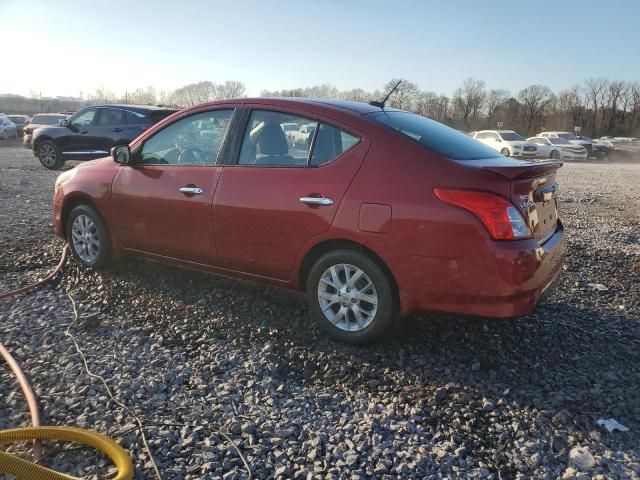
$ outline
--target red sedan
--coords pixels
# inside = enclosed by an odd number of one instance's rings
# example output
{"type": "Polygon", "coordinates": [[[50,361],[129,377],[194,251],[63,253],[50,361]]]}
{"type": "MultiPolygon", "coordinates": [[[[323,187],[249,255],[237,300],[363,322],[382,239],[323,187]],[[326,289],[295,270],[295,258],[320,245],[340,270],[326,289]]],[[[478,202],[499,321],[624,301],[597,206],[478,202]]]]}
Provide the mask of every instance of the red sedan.
{"type": "Polygon", "coordinates": [[[54,202],[56,233],[67,240],[77,261],[89,269],[104,266],[114,253],[134,253],[189,267],[266,282],[306,292],[314,318],[334,339],[360,344],[378,337],[401,315],[424,311],[439,311],[509,319],[531,313],[540,297],[561,271],[566,249],[565,233],[557,214],[556,175],[560,162],[532,162],[507,158],[464,134],[426,118],[403,111],[354,102],[260,98],[209,103],[186,109],[165,119],[126,146],[114,148],[111,157],[87,162],[57,177],[54,202]],[[310,132],[305,141],[292,144],[284,132],[294,124],[310,132]]]}

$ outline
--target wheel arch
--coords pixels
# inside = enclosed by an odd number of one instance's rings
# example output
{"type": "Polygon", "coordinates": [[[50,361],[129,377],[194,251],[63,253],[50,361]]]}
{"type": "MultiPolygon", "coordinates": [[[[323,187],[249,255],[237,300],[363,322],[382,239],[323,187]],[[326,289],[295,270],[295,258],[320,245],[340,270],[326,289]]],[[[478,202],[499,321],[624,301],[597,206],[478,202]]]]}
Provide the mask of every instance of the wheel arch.
{"type": "MultiPolygon", "coordinates": [[[[33,149],[35,152],[39,148],[40,144],[45,141],[50,141],[55,144],[54,138],[49,135],[45,134],[34,139],[32,139],[32,143],[33,149]]],[[[56,147],[57,149],[57,144],[56,147]]]]}
{"type": "Polygon", "coordinates": [[[356,251],[364,254],[376,263],[385,273],[394,287],[394,301],[400,306],[400,297],[398,284],[391,270],[386,263],[375,251],[363,244],[352,240],[344,239],[327,239],[313,246],[305,255],[300,265],[297,280],[302,291],[306,291],[306,281],[312,267],[317,260],[323,255],[328,252],[339,249],[347,249],[356,251]]]}
{"type": "Polygon", "coordinates": [[[65,198],[62,208],[62,216],[61,214],[62,232],[63,236],[66,240],[67,228],[67,222],[70,212],[76,207],[80,205],[86,205],[92,208],[101,218],[107,228],[109,235],[112,235],[111,230],[104,216],[94,200],[84,194],[78,193],[65,198]]]}

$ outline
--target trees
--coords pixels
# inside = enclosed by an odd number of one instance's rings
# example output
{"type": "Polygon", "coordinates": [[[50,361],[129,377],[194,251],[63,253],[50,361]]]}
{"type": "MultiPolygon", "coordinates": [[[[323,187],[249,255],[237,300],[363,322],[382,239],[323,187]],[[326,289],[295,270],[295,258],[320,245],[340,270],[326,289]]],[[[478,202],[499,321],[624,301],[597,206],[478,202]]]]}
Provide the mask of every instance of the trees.
{"type": "Polygon", "coordinates": [[[523,106],[523,111],[525,115],[526,127],[528,133],[534,134],[542,125],[542,120],[545,109],[550,102],[554,100],[554,96],[550,89],[546,86],[536,84],[528,86],[519,92],[518,96],[518,100],[522,102],[523,106]]]}
{"type": "Polygon", "coordinates": [[[484,81],[474,79],[470,77],[465,79],[461,87],[455,90],[452,101],[455,117],[462,120],[465,127],[469,126],[471,120],[476,120],[484,107],[487,96],[486,91],[486,85],[484,81]]]}

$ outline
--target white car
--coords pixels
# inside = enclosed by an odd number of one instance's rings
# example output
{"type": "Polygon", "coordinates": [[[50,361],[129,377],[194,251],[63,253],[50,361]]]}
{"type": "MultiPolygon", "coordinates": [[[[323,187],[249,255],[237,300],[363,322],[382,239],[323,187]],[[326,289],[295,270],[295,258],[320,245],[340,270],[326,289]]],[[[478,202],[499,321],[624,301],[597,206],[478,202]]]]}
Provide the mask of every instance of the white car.
{"type": "Polygon", "coordinates": [[[16,125],[12,122],[5,116],[0,116],[0,138],[5,139],[14,138],[18,137],[16,125]]]}
{"type": "Polygon", "coordinates": [[[561,137],[543,137],[540,136],[528,138],[529,141],[537,145],[539,158],[546,158],[568,160],[585,160],[587,157],[587,152],[586,148],[580,145],[576,145],[561,137]]]}
{"type": "Polygon", "coordinates": [[[592,150],[592,141],[586,137],[577,137],[574,133],[563,131],[548,131],[546,132],[542,132],[536,135],[536,137],[553,138],[563,138],[569,142],[576,145],[580,145],[584,147],[587,151],[588,155],[590,155],[592,150]]]}
{"type": "Polygon", "coordinates": [[[478,131],[473,134],[474,138],[489,146],[502,154],[502,155],[507,156],[535,159],[537,156],[537,149],[536,145],[528,141],[516,132],[509,130],[485,130],[483,131],[478,131]]]}
{"type": "Polygon", "coordinates": [[[299,130],[300,126],[298,123],[285,122],[280,124],[281,128],[283,131],[290,145],[293,145],[293,136],[295,132],[299,130]]]}
{"type": "Polygon", "coordinates": [[[310,124],[301,125],[298,130],[292,133],[292,146],[301,145],[307,145],[308,141],[310,137],[315,130],[316,126],[315,122],[310,124]]]}

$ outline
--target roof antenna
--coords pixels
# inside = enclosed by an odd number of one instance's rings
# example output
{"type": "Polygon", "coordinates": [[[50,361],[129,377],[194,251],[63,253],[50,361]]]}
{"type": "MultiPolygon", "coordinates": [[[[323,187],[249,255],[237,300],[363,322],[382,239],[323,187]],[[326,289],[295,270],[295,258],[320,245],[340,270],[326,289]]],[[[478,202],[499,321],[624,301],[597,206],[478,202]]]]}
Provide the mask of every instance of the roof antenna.
{"type": "Polygon", "coordinates": [[[373,101],[369,102],[370,105],[384,109],[385,105],[386,102],[393,93],[395,91],[402,81],[403,80],[399,80],[396,84],[386,96],[382,101],[383,102],[373,101]]]}

